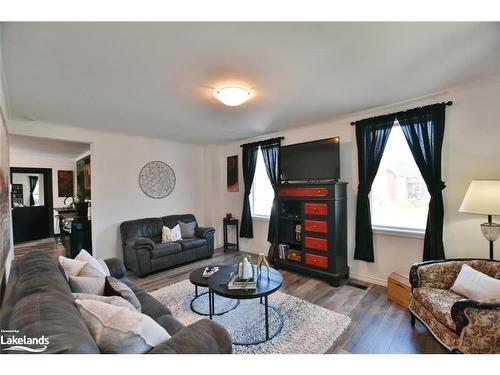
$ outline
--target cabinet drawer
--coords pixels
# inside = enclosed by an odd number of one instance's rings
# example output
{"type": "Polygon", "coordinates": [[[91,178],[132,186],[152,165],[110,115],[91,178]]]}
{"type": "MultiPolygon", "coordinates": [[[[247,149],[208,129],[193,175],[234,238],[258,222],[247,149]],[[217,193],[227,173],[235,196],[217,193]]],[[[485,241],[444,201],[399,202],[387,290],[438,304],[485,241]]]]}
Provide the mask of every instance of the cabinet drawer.
{"type": "Polygon", "coordinates": [[[328,213],[328,205],[325,203],[304,203],[304,213],[307,215],[311,215],[326,216],[328,213]]]}
{"type": "Polygon", "coordinates": [[[279,189],[278,195],[282,197],[325,197],[329,195],[329,189],[324,187],[283,187],[279,189]]]}
{"type": "Polygon", "coordinates": [[[304,239],[304,245],[306,248],[324,251],[328,251],[328,240],[319,238],[311,237],[306,236],[304,239]]]}
{"type": "Polygon", "coordinates": [[[328,258],[324,256],[310,254],[306,252],[305,257],[305,264],[311,266],[327,269],[328,267],[328,258]]]}
{"type": "Polygon", "coordinates": [[[328,233],[328,225],[326,221],[310,220],[305,220],[304,223],[304,230],[307,232],[328,233]]]}

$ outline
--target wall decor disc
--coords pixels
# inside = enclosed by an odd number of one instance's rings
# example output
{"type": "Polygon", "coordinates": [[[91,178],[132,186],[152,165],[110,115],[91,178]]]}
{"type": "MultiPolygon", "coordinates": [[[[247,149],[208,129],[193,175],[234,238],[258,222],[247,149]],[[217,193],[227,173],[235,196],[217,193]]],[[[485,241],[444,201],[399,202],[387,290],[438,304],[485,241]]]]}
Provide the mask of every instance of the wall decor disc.
{"type": "Polygon", "coordinates": [[[171,167],[162,161],[153,161],[146,164],[141,170],[139,174],[139,184],[143,192],[148,196],[155,199],[159,199],[167,197],[175,189],[176,179],[175,174],[171,167]]]}

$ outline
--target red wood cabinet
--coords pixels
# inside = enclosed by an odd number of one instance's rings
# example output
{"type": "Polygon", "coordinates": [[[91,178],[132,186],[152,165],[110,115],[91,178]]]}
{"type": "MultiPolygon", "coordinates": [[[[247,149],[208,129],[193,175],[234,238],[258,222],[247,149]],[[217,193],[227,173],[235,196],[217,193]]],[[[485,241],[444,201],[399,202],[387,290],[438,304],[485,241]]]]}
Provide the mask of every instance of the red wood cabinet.
{"type": "Polygon", "coordinates": [[[280,197],[325,197],[329,195],[329,189],[325,187],[281,187],[278,193],[280,197]]]}
{"type": "Polygon", "coordinates": [[[327,216],[328,212],[328,205],[325,203],[304,203],[304,214],[306,215],[310,215],[327,216]]]}
{"type": "Polygon", "coordinates": [[[326,221],[312,220],[304,220],[304,228],[306,232],[329,233],[328,232],[328,224],[326,221]]]}
{"type": "Polygon", "coordinates": [[[317,255],[306,253],[305,256],[305,264],[309,265],[310,266],[322,268],[327,269],[328,267],[328,258],[324,256],[317,255]]]}
{"type": "Polygon", "coordinates": [[[306,236],[304,239],[304,245],[306,248],[318,250],[323,251],[328,251],[328,240],[326,239],[311,237],[306,236]]]}

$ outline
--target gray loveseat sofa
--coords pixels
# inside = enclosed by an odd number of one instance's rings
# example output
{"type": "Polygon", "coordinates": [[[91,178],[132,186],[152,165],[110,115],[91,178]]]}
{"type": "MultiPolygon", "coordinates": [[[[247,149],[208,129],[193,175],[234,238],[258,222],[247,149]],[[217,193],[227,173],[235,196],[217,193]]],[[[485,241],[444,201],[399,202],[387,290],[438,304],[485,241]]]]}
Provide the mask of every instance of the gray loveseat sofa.
{"type": "Polygon", "coordinates": [[[163,225],[172,228],[179,222],[187,223],[196,221],[195,216],[190,214],[183,215],[172,215],[159,218],[146,218],[122,222],[120,228],[125,266],[140,277],[181,264],[212,257],[214,250],[214,239],[215,229],[210,227],[200,227],[196,226],[195,237],[175,242],[161,243],[163,225]]]}
{"type": "MultiPolygon", "coordinates": [[[[43,335],[50,340],[44,353],[101,353],[75,305],[70,287],[58,264],[48,255],[41,251],[32,251],[19,260],[14,261],[1,306],[1,329],[5,331],[16,330],[15,336],[37,338],[43,335]]],[[[152,318],[170,334],[171,338],[151,350],[147,354],[218,354],[231,353],[232,349],[231,338],[227,331],[220,325],[208,319],[202,319],[188,326],[184,326],[172,316],[168,308],[125,278],[125,269],[121,260],[114,258],[105,260],[112,276],[127,284],[134,291],[142,306],[142,312],[152,318]]],[[[23,351],[2,351],[2,353],[27,353],[23,351]]]]}

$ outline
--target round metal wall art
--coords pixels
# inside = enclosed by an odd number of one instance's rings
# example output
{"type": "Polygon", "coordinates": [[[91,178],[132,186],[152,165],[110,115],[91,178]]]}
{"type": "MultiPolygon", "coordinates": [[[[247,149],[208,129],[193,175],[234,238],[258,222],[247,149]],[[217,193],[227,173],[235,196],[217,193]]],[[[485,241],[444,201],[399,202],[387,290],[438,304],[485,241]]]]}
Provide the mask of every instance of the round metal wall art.
{"type": "Polygon", "coordinates": [[[143,192],[148,196],[155,199],[159,199],[167,197],[175,189],[176,179],[175,174],[171,167],[162,161],[153,161],[146,164],[141,170],[139,174],[139,184],[143,192]]]}

